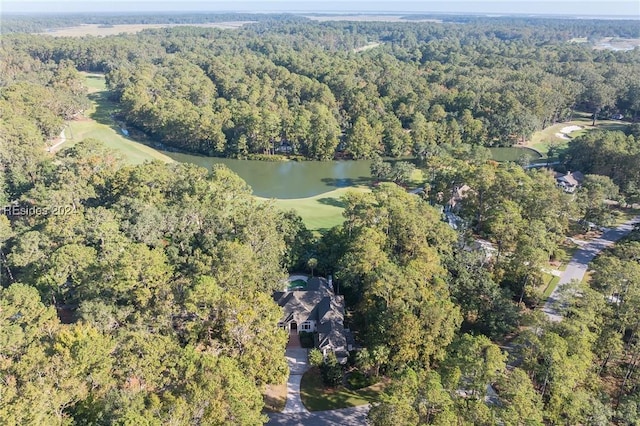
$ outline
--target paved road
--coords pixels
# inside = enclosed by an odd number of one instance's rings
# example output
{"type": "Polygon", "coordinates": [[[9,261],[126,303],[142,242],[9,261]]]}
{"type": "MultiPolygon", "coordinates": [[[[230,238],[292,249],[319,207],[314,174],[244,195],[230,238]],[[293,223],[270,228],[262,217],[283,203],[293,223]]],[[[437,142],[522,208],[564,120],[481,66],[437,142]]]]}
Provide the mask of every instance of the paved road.
{"type": "Polygon", "coordinates": [[[613,229],[604,232],[600,237],[593,240],[584,245],[574,254],[555,289],[548,298],[543,308],[543,311],[551,321],[561,321],[562,317],[559,312],[561,302],[559,298],[560,288],[574,280],[581,281],[586,273],[589,263],[604,249],[610,246],[631,232],[635,224],[640,223],[640,215],[636,217],[613,229]]]}
{"type": "Polygon", "coordinates": [[[277,413],[269,414],[269,421],[266,426],[360,426],[367,425],[366,418],[369,409],[369,405],[355,407],[336,410],[289,414],[277,413]]]}

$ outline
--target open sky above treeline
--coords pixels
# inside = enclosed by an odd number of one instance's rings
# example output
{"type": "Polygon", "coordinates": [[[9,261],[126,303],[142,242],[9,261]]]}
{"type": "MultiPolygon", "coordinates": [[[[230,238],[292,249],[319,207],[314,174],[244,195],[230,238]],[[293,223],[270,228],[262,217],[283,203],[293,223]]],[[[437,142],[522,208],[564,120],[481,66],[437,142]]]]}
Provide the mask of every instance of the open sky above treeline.
{"type": "Polygon", "coordinates": [[[431,13],[514,14],[551,15],[568,15],[578,17],[610,17],[614,16],[640,19],[640,4],[637,0],[593,1],[568,0],[560,1],[544,0],[540,1],[520,0],[474,1],[456,0],[444,2],[430,1],[371,1],[361,0],[320,2],[313,0],[281,0],[259,1],[252,0],[218,1],[187,1],[183,2],[143,0],[139,1],[119,0],[101,1],[53,0],[5,0],[2,5],[3,13],[60,13],[105,12],[194,11],[289,12],[334,12],[403,13],[408,12],[431,13]]]}

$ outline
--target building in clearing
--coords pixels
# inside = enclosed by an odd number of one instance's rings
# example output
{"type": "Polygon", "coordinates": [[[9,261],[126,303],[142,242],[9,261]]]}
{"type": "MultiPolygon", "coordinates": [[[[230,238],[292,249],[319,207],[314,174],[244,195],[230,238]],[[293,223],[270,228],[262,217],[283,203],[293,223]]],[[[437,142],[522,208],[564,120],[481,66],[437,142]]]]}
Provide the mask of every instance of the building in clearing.
{"type": "Polygon", "coordinates": [[[316,334],[315,343],[325,356],[332,350],[341,363],[347,362],[348,351],[353,349],[349,332],[344,327],[344,297],[334,293],[332,283],[324,278],[315,277],[308,280],[305,288],[288,289],[284,291],[274,293],[274,299],[284,310],[283,318],[277,325],[291,333],[310,332],[316,334]]]}
{"type": "Polygon", "coordinates": [[[569,171],[566,175],[560,175],[556,176],[556,181],[558,186],[562,188],[565,192],[570,193],[574,193],[580,185],[584,179],[584,175],[580,172],[575,172],[573,173],[569,171]]]}

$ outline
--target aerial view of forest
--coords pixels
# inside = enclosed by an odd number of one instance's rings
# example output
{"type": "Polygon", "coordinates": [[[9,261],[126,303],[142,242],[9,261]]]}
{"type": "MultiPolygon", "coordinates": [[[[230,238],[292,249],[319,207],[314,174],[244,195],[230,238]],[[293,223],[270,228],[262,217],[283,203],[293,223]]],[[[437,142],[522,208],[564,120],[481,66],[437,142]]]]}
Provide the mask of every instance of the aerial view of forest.
{"type": "Polygon", "coordinates": [[[455,14],[185,13],[39,14],[2,14],[0,32],[0,425],[640,425],[640,150],[640,19],[580,19],[558,16],[455,14]]]}

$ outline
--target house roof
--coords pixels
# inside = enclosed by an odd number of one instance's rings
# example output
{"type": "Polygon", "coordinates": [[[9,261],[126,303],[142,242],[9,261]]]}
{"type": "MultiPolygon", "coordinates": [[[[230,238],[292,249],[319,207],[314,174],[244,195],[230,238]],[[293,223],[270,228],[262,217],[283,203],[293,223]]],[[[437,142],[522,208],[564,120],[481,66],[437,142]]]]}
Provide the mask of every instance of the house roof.
{"type": "Polygon", "coordinates": [[[284,314],[285,322],[294,320],[299,323],[308,319],[317,320],[318,316],[318,307],[325,298],[330,299],[334,296],[333,291],[326,279],[316,277],[308,280],[305,289],[275,292],[273,296],[278,305],[284,308],[284,314]]]}
{"type": "Polygon", "coordinates": [[[347,344],[343,325],[344,317],[344,300],[342,296],[336,296],[332,298],[324,298],[318,306],[318,315],[319,323],[318,327],[319,339],[319,348],[330,347],[334,349],[342,348],[346,348],[347,344]]]}
{"type": "Polygon", "coordinates": [[[583,173],[579,171],[576,171],[572,173],[572,176],[581,184],[585,177],[583,173]]]}
{"type": "Polygon", "coordinates": [[[285,310],[282,322],[287,323],[294,321],[299,324],[308,320],[317,321],[319,348],[330,348],[334,350],[348,347],[344,329],[344,296],[335,295],[327,280],[323,278],[313,278],[308,280],[306,289],[274,293],[274,300],[285,310]]]}
{"type": "Polygon", "coordinates": [[[566,175],[560,176],[556,178],[558,182],[563,183],[570,186],[578,186],[583,179],[584,179],[584,175],[580,172],[568,172],[566,175]]]}
{"type": "Polygon", "coordinates": [[[295,321],[297,323],[301,323],[309,319],[314,319],[316,307],[325,296],[319,292],[315,291],[291,291],[284,293],[276,300],[279,306],[284,307],[284,322],[295,321]]]}

